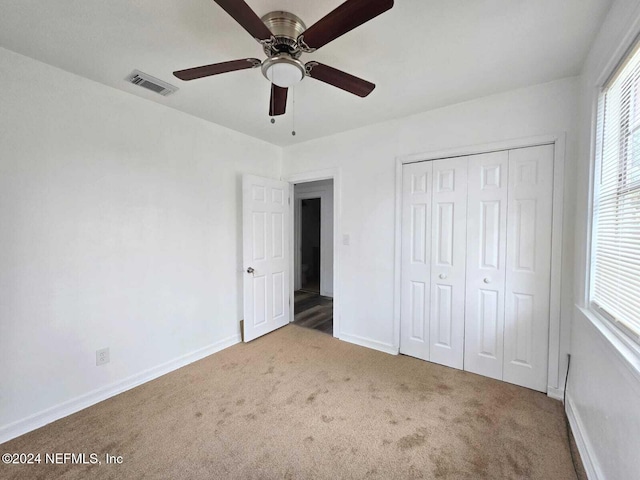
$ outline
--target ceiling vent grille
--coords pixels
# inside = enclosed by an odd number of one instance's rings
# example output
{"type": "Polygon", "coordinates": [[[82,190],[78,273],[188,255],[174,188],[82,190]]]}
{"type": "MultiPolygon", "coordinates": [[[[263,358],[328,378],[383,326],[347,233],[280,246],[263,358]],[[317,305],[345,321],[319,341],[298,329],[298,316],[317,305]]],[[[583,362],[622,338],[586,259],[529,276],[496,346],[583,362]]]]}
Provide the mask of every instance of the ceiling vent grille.
{"type": "Polygon", "coordinates": [[[168,96],[178,90],[178,88],[152,76],[136,70],[135,70],[125,79],[129,82],[147,89],[164,96],[168,96]]]}

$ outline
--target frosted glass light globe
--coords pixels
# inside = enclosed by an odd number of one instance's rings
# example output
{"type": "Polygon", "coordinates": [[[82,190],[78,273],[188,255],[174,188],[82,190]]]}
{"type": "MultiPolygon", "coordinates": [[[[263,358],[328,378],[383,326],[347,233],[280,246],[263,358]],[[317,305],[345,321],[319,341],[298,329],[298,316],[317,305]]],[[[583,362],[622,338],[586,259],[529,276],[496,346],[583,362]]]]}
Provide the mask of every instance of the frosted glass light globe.
{"type": "Polygon", "coordinates": [[[286,53],[282,53],[271,57],[264,61],[262,65],[262,73],[272,84],[284,88],[289,88],[301,81],[304,77],[306,73],[306,66],[299,60],[286,53]]]}
{"type": "Polygon", "coordinates": [[[303,74],[298,66],[290,63],[280,62],[282,63],[275,63],[266,69],[266,77],[274,84],[283,88],[288,88],[296,84],[302,80],[303,74]]]}

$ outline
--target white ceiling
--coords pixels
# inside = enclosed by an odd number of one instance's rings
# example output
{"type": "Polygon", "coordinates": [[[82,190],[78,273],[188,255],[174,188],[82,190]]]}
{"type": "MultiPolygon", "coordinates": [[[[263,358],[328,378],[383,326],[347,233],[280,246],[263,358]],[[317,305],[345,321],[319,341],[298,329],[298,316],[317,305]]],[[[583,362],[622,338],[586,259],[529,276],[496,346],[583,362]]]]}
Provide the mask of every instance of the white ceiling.
{"type": "MultiPolygon", "coordinates": [[[[268,116],[269,84],[257,68],[182,83],[171,74],[175,70],[246,57],[265,58],[260,45],[212,0],[2,0],[0,20],[0,46],[97,81],[281,146],[287,145],[499,92],[578,74],[590,46],[612,0],[397,0],[394,8],[312,54],[303,55],[302,61],[313,59],[374,82],[378,87],[365,100],[307,77],[295,89],[295,137],[291,135],[294,109],[290,92],[287,114],[272,125],[268,116]],[[176,94],[165,98],[123,81],[136,68],[181,88],[176,94]]],[[[309,26],[340,4],[343,0],[247,0],[259,17],[272,10],[288,10],[298,15],[309,26]]]]}

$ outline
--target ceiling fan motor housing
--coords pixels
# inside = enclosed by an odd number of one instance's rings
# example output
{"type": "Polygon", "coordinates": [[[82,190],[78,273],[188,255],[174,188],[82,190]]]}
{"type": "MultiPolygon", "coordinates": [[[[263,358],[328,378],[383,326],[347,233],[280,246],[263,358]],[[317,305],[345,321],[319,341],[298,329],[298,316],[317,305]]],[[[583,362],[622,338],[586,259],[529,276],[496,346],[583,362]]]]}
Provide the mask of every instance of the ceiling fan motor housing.
{"type": "Polygon", "coordinates": [[[297,38],[306,30],[306,26],[300,18],[290,12],[282,11],[274,11],[264,15],[261,19],[273,34],[275,41],[271,42],[265,42],[263,48],[266,55],[270,57],[282,53],[288,54],[297,59],[302,52],[297,43],[297,38]]]}
{"type": "Polygon", "coordinates": [[[282,88],[288,88],[302,80],[306,73],[304,64],[298,59],[302,52],[297,43],[297,37],[306,30],[306,26],[299,17],[289,12],[281,11],[274,11],[264,15],[261,19],[273,34],[272,40],[263,44],[264,52],[269,58],[262,63],[262,73],[269,81],[282,88]]]}

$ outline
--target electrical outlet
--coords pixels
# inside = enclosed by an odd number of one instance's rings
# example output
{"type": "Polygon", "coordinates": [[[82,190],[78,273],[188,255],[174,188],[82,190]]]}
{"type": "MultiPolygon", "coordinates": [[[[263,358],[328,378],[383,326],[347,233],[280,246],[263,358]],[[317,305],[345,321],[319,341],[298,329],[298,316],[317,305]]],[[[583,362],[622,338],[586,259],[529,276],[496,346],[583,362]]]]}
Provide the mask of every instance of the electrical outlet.
{"type": "Polygon", "coordinates": [[[109,348],[105,348],[96,351],[96,366],[104,365],[105,364],[109,363],[110,359],[110,357],[109,348]]]}

